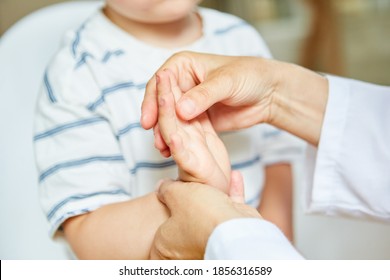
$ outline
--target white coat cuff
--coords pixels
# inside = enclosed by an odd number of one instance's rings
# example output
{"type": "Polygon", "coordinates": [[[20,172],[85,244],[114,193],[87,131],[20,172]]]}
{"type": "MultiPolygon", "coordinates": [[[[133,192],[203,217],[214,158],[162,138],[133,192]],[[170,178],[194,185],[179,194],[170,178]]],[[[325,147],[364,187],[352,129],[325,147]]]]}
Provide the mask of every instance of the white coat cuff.
{"type": "Polygon", "coordinates": [[[271,223],[261,219],[253,218],[243,218],[241,219],[233,219],[218,225],[211,235],[206,248],[205,259],[246,260],[257,260],[266,259],[270,260],[283,259],[303,259],[302,257],[278,228],[271,223]]]}

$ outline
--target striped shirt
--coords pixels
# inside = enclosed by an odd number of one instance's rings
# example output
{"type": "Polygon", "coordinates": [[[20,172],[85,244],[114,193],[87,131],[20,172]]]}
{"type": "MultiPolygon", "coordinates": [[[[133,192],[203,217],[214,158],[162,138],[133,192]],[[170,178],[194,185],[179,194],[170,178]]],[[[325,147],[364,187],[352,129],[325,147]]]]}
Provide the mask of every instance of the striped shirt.
{"type": "MultiPolygon", "coordinates": [[[[50,225],[50,233],[52,237],[67,218],[89,212],[108,204],[124,201],[144,195],[154,190],[156,183],[163,178],[177,178],[177,167],[172,159],[163,158],[154,147],[153,132],[144,130],[140,125],[140,110],[146,83],[160,65],[175,52],[185,49],[195,51],[231,55],[261,56],[270,57],[270,52],[261,38],[253,28],[239,18],[202,7],[199,11],[203,21],[203,36],[187,47],[173,50],[155,47],[139,41],[110,22],[100,11],[93,15],[79,28],[66,33],[61,47],[48,67],[44,77],[36,111],[34,141],[36,160],[39,172],[40,200],[50,225]]],[[[233,168],[241,170],[244,176],[248,203],[258,205],[264,178],[264,165],[290,160],[299,150],[299,145],[287,134],[265,125],[260,125],[245,130],[222,134],[221,137],[227,147],[233,168]]]]}

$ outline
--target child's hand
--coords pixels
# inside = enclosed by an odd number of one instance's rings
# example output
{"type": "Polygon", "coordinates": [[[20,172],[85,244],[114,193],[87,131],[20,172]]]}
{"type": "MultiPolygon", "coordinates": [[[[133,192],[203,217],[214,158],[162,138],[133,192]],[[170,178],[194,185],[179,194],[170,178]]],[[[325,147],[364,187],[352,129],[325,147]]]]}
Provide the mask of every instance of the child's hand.
{"type": "Polygon", "coordinates": [[[159,111],[157,131],[155,131],[155,140],[156,146],[165,157],[172,155],[179,168],[179,179],[188,182],[197,182],[210,185],[227,192],[230,182],[230,178],[231,168],[227,152],[223,143],[218,136],[212,126],[206,112],[191,121],[183,121],[177,117],[175,107],[176,101],[181,97],[182,93],[177,84],[176,77],[168,70],[157,72],[157,86],[159,111]]]}

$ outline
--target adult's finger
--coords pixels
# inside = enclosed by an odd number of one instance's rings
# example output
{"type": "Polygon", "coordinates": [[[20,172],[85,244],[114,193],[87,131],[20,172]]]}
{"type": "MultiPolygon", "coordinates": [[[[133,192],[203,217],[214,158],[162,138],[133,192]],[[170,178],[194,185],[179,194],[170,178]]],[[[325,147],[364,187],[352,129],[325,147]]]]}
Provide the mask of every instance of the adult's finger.
{"type": "Polygon", "coordinates": [[[156,247],[155,243],[154,245],[153,243],[150,251],[150,257],[149,255],[150,260],[164,260],[165,258],[156,247]]]}
{"type": "Polygon", "coordinates": [[[166,179],[162,181],[161,181],[159,186],[158,187],[157,192],[157,196],[159,200],[163,203],[172,211],[174,210],[173,204],[174,205],[175,203],[175,194],[174,196],[175,190],[176,190],[180,189],[182,182],[177,182],[170,179],[166,179]]]}
{"type": "Polygon", "coordinates": [[[141,124],[144,129],[150,129],[155,126],[157,122],[158,114],[157,97],[156,80],[156,75],[154,75],[147,83],[145,92],[144,99],[141,106],[141,121],[140,119],[141,124]]]}
{"type": "Polygon", "coordinates": [[[181,232],[178,224],[174,222],[172,217],[171,217],[163,223],[157,230],[155,234],[155,238],[152,245],[150,252],[150,260],[167,260],[173,258],[172,253],[172,248],[176,244],[172,244],[172,242],[176,242],[176,239],[172,238],[176,233],[181,232]]]}
{"type": "MultiPolygon", "coordinates": [[[[157,71],[158,72],[169,68],[180,83],[180,89],[185,92],[192,88],[197,84],[199,84],[199,77],[203,72],[198,65],[197,59],[193,58],[198,54],[189,52],[180,52],[171,56],[157,71]]],[[[141,124],[143,128],[150,129],[156,125],[158,118],[157,92],[156,87],[156,75],[154,75],[148,82],[146,86],[144,98],[141,108],[142,115],[141,116],[141,124]]]]}
{"type": "Polygon", "coordinates": [[[226,79],[222,76],[214,75],[214,77],[210,77],[209,79],[196,86],[185,93],[179,100],[176,107],[176,111],[181,118],[185,120],[190,120],[196,117],[207,110],[213,105],[218,102],[223,101],[231,97],[231,83],[229,79],[226,79]]]}

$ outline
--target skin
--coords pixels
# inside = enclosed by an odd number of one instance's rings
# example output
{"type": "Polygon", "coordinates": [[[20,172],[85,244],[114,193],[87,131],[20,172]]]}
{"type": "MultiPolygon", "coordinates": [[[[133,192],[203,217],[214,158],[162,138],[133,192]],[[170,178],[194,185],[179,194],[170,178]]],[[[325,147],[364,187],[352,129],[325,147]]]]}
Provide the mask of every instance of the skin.
{"type": "MultiPolygon", "coordinates": [[[[226,193],[228,193],[229,182],[230,178],[230,162],[224,145],[214,130],[206,113],[202,114],[196,118],[190,121],[184,121],[178,118],[175,112],[175,99],[179,99],[182,94],[172,73],[167,69],[156,74],[156,83],[158,94],[159,118],[158,126],[163,139],[169,148],[161,152],[167,156],[172,155],[177,164],[180,168],[179,176],[179,180],[186,182],[196,182],[205,184],[216,187],[226,193]]],[[[266,179],[261,202],[258,208],[263,217],[277,225],[291,241],[293,239],[292,210],[292,179],[291,168],[289,164],[276,164],[266,167],[266,179]]]]}
{"type": "MultiPolygon", "coordinates": [[[[207,114],[203,113],[192,121],[184,121],[179,119],[175,112],[175,98],[178,99],[182,94],[172,73],[166,69],[156,74],[156,84],[159,115],[158,120],[159,131],[168,148],[162,152],[171,154],[180,168],[189,170],[195,166],[200,166],[194,171],[199,171],[196,176],[189,174],[183,174],[190,179],[185,182],[197,182],[209,186],[226,186],[222,190],[229,194],[236,189],[237,197],[241,197],[239,201],[244,203],[243,190],[243,181],[241,176],[237,175],[228,189],[222,172],[214,169],[225,162],[228,167],[229,163],[226,152],[222,154],[218,151],[224,148],[208,119],[207,114]],[[209,147],[206,143],[219,143],[219,145],[209,147]],[[210,133],[213,141],[209,141],[210,133]],[[242,190],[237,190],[240,186],[242,190]]],[[[171,211],[172,216],[167,224],[162,225],[156,236],[156,242],[152,248],[151,257],[158,259],[172,258],[189,259],[202,259],[202,250],[195,250],[206,246],[207,238],[199,241],[202,246],[195,244],[187,240],[194,247],[186,247],[184,251],[179,249],[188,243],[184,241],[180,246],[179,236],[173,240],[168,240],[171,235],[177,236],[176,231],[180,232],[187,229],[195,229],[198,225],[197,218],[204,217],[201,213],[206,211],[219,212],[225,207],[214,209],[212,204],[207,203],[202,210],[199,206],[190,206],[190,212],[183,209],[177,214],[171,211]],[[190,220],[186,220],[185,224],[175,224],[171,221],[179,220],[183,213],[194,213],[190,220]],[[162,239],[171,244],[163,246],[162,239]],[[180,247],[177,251],[171,249],[180,247]],[[194,256],[192,252],[198,252],[194,256]]],[[[269,198],[263,197],[263,202],[259,208],[263,207],[270,220],[277,221],[291,240],[292,237],[291,202],[292,193],[284,190],[285,182],[292,179],[289,165],[270,166],[268,171],[278,180],[268,180],[264,193],[269,198]],[[280,174],[280,170],[288,173],[280,174]]],[[[210,229],[212,225],[217,226],[213,222],[203,218],[203,225],[210,229]]],[[[193,197],[184,197],[184,205],[191,204],[193,197]]],[[[180,188],[186,188],[196,184],[186,184],[180,188]]],[[[174,183],[176,185],[184,184],[182,180],[174,183]]],[[[212,197],[216,192],[211,192],[212,197]]],[[[212,234],[208,229],[207,234],[212,234]]]]}
{"type": "MultiPolygon", "coordinates": [[[[325,77],[304,68],[291,64],[262,58],[225,56],[195,53],[191,52],[182,52],[174,55],[163,64],[159,69],[169,69],[173,72],[184,95],[177,101],[176,114],[184,120],[189,120],[208,110],[208,115],[216,131],[222,131],[235,130],[252,126],[259,123],[267,123],[287,131],[316,146],[318,143],[328,95],[328,82],[325,77]],[[223,121],[229,118],[229,122],[223,121]]],[[[142,106],[141,124],[147,130],[157,125],[158,111],[155,75],[147,84],[145,96],[142,106]]],[[[159,143],[161,149],[165,143],[159,143]]]]}
{"type": "MultiPolygon", "coordinates": [[[[179,86],[184,93],[176,105],[176,114],[184,120],[190,120],[208,110],[208,115],[214,127],[219,130],[231,130],[248,127],[258,123],[265,122],[287,131],[317,146],[319,141],[328,95],[328,80],[320,75],[298,66],[276,61],[250,57],[232,57],[184,52],[172,56],[160,69],[170,69],[177,80],[179,86]],[[230,122],[223,122],[228,117],[230,122]]],[[[155,237],[152,250],[153,256],[163,259],[177,258],[175,259],[199,258],[204,255],[208,238],[217,225],[231,219],[253,217],[249,212],[237,211],[237,206],[229,198],[207,186],[198,184],[197,187],[189,187],[188,183],[166,181],[162,185],[158,194],[159,199],[169,208],[172,215],[159,229],[155,237]],[[212,209],[208,208],[208,200],[212,200],[212,209]],[[187,230],[178,233],[178,228],[187,230]]],[[[142,109],[141,123],[146,130],[154,127],[157,123],[159,107],[155,83],[157,77],[153,77],[148,83],[142,109]]],[[[160,142],[155,145],[162,151],[170,147],[161,138],[155,137],[160,142]]],[[[279,201],[281,197],[273,197],[279,201]]]]}
{"type": "Polygon", "coordinates": [[[256,209],[244,204],[243,181],[240,173],[232,172],[232,183],[228,195],[211,186],[194,182],[186,183],[168,180],[164,181],[160,186],[157,194],[160,200],[171,209],[171,217],[160,227],[155,236],[154,245],[151,252],[151,259],[203,259],[204,251],[207,243],[208,237],[216,226],[225,221],[236,218],[247,217],[262,219],[260,215],[256,209]],[[191,220],[186,219],[191,216],[191,220]]]}
{"type": "Polygon", "coordinates": [[[200,18],[196,11],[197,4],[202,1],[196,0],[107,0],[104,10],[105,15],[115,24],[131,35],[146,43],[156,46],[166,48],[175,48],[187,45],[193,42],[202,36],[202,23],[200,18]]]}
{"type": "Polygon", "coordinates": [[[292,169],[290,164],[284,164],[279,164],[265,167],[266,171],[265,186],[263,190],[260,203],[257,208],[263,218],[275,224],[291,242],[294,240],[293,225],[293,188],[292,184],[293,178],[292,169]]]}
{"type": "MultiPolygon", "coordinates": [[[[206,106],[218,96],[211,96],[210,92],[215,93],[224,92],[228,98],[210,108],[208,114],[215,129],[220,131],[227,130],[234,130],[251,126],[258,122],[265,122],[270,119],[271,103],[276,88],[277,76],[263,81],[259,85],[252,82],[258,80],[257,75],[264,77],[270,67],[276,68],[271,61],[263,60],[263,65],[257,65],[253,62],[253,58],[246,57],[240,58],[209,55],[199,55],[202,59],[198,60],[198,54],[186,52],[173,57],[164,64],[160,69],[169,69],[178,79],[179,86],[183,91],[188,90],[179,101],[176,112],[181,119],[186,119],[179,106],[186,103],[186,97],[191,95],[196,89],[196,100],[200,106],[206,106]],[[240,102],[230,107],[229,99],[233,99],[237,96],[242,93],[231,91],[235,88],[252,90],[259,86],[262,96],[258,103],[251,106],[241,106],[240,102]],[[224,83],[215,82],[218,75],[225,75],[224,83]],[[245,76],[237,75],[236,71],[240,73],[246,73],[249,75],[245,76]],[[214,67],[211,71],[207,72],[208,67],[214,67]],[[258,70],[248,73],[248,69],[258,70]],[[213,87],[217,88],[213,91],[207,90],[213,87]],[[260,117],[262,121],[255,121],[260,117]],[[229,122],[224,121],[229,118],[229,122]]],[[[283,232],[289,240],[293,241],[292,198],[293,179],[291,165],[285,164],[276,164],[265,168],[265,180],[261,202],[258,207],[264,218],[276,224],[283,232]]],[[[156,96],[155,77],[148,82],[143,109],[141,122],[145,129],[152,127],[147,123],[149,117],[155,118],[156,107],[156,96]]],[[[169,153],[169,148],[160,136],[158,125],[155,125],[156,146],[162,154],[169,153]]],[[[249,101],[253,102],[254,98],[247,95],[249,101]]]]}
{"type": "Polygon", "coordinates": [[[126,202],[109,204],[89,213],[71,218],[65,221],[63,225],[65,237],[76,255],[80,259],[148,259],[153,241],[154,235],[158,228],[169,216],[169,212],[166,208],[157,198],[155,193],[152,193],[126,202]]]}
{"type": "Polygon", "coordinates": [[[166,156],[172,155],[179,167],[179,180],[186,182],[197,182],[211,185],[225,192],[228,191],[231,170],[228,155],[224,145],[214,130],[206,113],[202,114],[194,120],[186,121],[177,118],[175,111],[175,98],[178,99],[182,94],[171,72],[167,71],[162,71],[157,74],[157,86],[159,103],[159,130],[165,143],[170,147],[162,152],[166,156]]]}
{"type": "MultiPolygon", "coordinates": [[[[230,164],[227,152],[223,144],[214,130],[206,113],[203,113],[196,118],[190,121],[184,121],[177,117],[175,110],[175,99],[178,99],[183,95],[175,80],[172,72],[168,70],[163,70],[156,73],[156,88],[158,93],[159,109],[158,123],[155,129],[155,134],[157,137],[162,136],[162,139],[156,139],[156,147],[159,148],[159,143],[167,143],[167,146],[162,146],[161,154],[168,156],[172,154],[181,171],[188,170],[193,170],[195,165],[200,167],[196,169],[197,174],[191,174],[187,172],[179,172],[179,180],[186,182],[197,182],[207,184],[213,186],[226,192],[229,185],[230,164]]],[[[289,240],[293,241],[292,204],[292,173],[290,164],[276,164],[265,167],[265,180],[262,198],[258,208],[263,217],[278,226],[284,233],[289,240]]]]}

